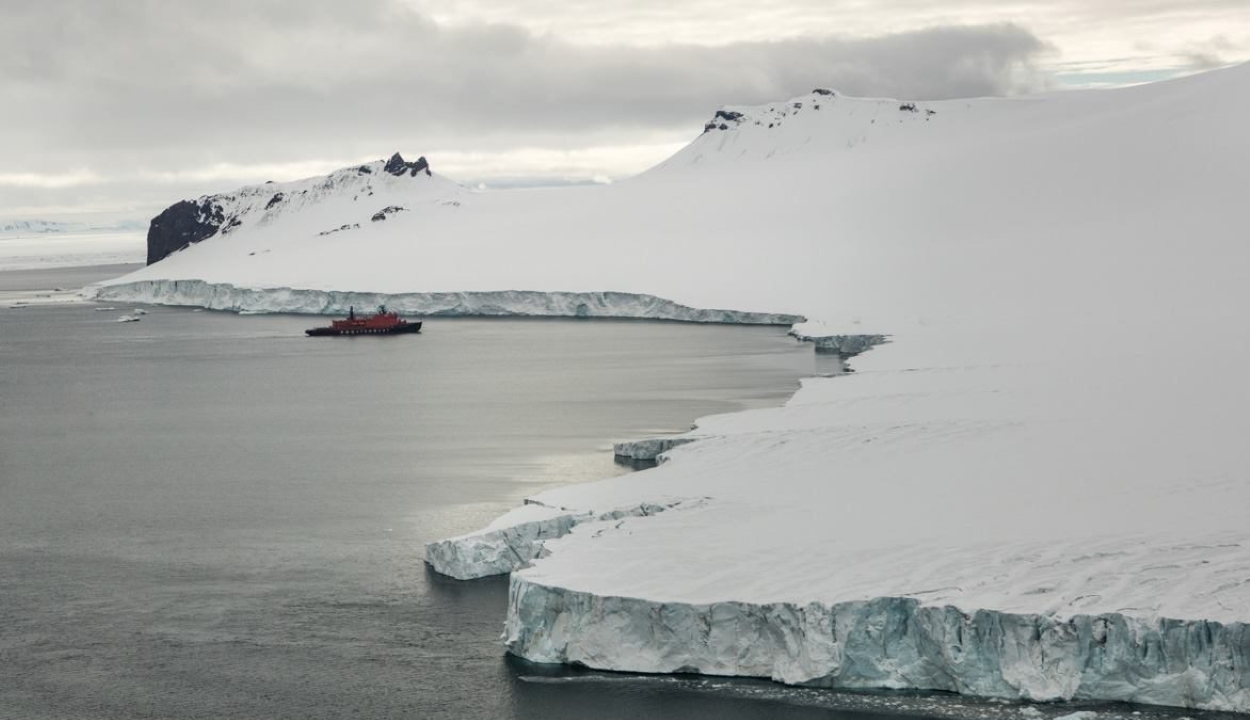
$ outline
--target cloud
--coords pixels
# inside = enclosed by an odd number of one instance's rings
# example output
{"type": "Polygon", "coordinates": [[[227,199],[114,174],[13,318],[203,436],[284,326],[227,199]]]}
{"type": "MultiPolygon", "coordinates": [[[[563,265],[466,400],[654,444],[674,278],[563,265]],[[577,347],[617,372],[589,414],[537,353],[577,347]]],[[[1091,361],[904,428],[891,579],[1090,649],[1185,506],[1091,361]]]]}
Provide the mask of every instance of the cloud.
{"type": "Polygon", "coordinates": [[[1183,54],[1182,57],[1186,60],[1189,67],[1194,70],[1208,70],[1223,67],[1229,63],[1214,53],[1199,51],[1192,51],[1183,54]]]}
{"type": "MultiPolygon", "coordinates": [[[[371,159],[397,149],[430,156],[437,168],[439,152],[476,169],[477,177],[516,177],[543,171],[545,163],[564,164],[593,176],[635,171],[616,148],[666,146],[697,134],[702,120],[723,104],[764,103],[828,85],[848,93],[926,99],[974,95],[1000,95],[1038,86],[1037,59],[1048,49],[1036,36],[1013,24],[941,27],[867,38],[824,36],[720,44],[584,44],[512,24],[436,21],[401,0],[218,0],[212,3],[175,1],[138,3],[63,0],[53,3],[0,0],[0,104],[5,108],[0,153],[10,174],[59,176],[87,167],[106,184],[116,177],[119,190],[145,176],[207,191],[240,168],[307,165],[309,158],[371,159]],[[609,164],[595,167],[581,161],[595,156],[609,164]]],[[[63,204],[71,185],[38,184],[63,204]]],[[[0,215],[13,201],[0,186],[0,215]]]]}
{"type": "Polygon", "coordinates": [[[99,175],[89,170],[81,169],[80,170],[61,173],[13,172],[0,172],[0,187],[6,186],[30,188],[68,188],[95,183],[100,181],[99,175]]]}

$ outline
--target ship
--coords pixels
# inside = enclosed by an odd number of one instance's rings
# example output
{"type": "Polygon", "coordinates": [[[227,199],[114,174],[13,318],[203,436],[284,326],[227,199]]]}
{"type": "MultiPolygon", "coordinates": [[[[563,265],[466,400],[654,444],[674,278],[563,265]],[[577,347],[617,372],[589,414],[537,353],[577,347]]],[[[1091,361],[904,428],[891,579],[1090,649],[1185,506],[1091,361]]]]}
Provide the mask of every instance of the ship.
{"type": "Polygon", "coordinates": [[[349,316],[345,319],[332,321],[331,325],[312,328],[305,331],[308,336],[342,336],[398,334],[419,332],[422,326],[422,321],[409,321],[401,319],[398,313],[389,311],[384,305],[379,307],[377,313],[369,316],[357,316],[353,307],[349,309],[349,316]]]}

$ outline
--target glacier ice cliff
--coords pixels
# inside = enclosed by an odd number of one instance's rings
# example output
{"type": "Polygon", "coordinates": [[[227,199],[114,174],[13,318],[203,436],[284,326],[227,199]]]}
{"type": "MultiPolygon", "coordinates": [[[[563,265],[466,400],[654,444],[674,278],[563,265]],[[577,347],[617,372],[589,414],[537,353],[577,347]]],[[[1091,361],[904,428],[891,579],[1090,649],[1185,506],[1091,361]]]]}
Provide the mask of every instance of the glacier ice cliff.
{"type": "Polygon", "coordinates": [[[521,573],[512,574],[505,631],[506,651],[532,661],[647,673],[690,673],[768,678],[787,684],[846,689],[923,689],[1016,700],[1043,701],[1097,699],[1250,713],[1250,629],[1245,624],[1164,619],[1143,620],[1116,613],[1060,617],[978,610],[969,613],[951,606],[929,606],[914,598],[888,597],[830,604],[720,602],[695,604],[598,595],[542,584],[521,573]]]}
{"type": "Polygon", "coordinates": [[[792,325],[804,319],[797,315],[694,308],[651,295],[617,292],[563,292],[511,291],[383,293],[284,288],[250,288],[198,280],[147,280],[85,288],[84,295],[102,300],[180,306],[192,306],[224,311],[311,314],[345,314],[350,307],[365,308],[383,304],[402,313],[430,316],[497,316],[652,319],[689,322],[773,325],[792,325]]]}
{"type": "Polygon", "coordinates": [[[865,352],[875,346],[889,342],[888,336],[879,334],[819,334],[805,328],[816,323],[805,323],[791,329],[790,334],[798,340],[812,343],[818,352],[837,354],[843,358],[848,359],[865,352]]]}
{"type": "Polygon", "coordinates": [[[671,508],[681,502],[668,505],[646,503],[602,513],[571,511],[529,503],[505,515],[483,531],[428,543],[425,547],[425,562],[436,571],[455,579],[466,580],[508,573],[526,567],[533,561],[546,555],[544,542],[562,537],[582,522],[618,520],[627,517],[653,515],[671,508]]]}
{"type": "Polygon", "coordinates": [[[619,442],[614,444],[614,456],[636,461],[661,461],[661,455],[676,447],[698,440],[698,437],[686,436],[671,436],[673,437],[651,438],[640,440],[619,442]]]}

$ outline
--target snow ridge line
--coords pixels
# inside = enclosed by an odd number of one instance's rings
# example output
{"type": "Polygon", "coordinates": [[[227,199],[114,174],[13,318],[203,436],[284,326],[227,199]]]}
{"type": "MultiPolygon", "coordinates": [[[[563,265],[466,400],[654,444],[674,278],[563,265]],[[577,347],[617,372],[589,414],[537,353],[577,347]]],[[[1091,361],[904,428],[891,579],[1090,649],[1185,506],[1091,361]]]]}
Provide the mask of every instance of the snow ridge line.
{"type": "Polygon", "coordinates": [[[571,664],[606,670],[652,673],[690,673],[767,678],[789,685],[852,689],[922,689],[1014,700],[1105,700],[1250,713],[1250,625],[1201,620],[1141,619],[1116,613],[1062,617],[981,610],[968,614],[952,606],[929,606],[914,598],[884,597],[831,604],[751,603],[732,601],[697,604],[598,595],[545,585],[516,572],[511,578],[504,638],[507,652],[534,662],[571,664]]]}
{"type": "Polygon", "coordinates": [[[792,325],[804,320],[800,315],[694,308],[651,295],[620,292],[572,292],[494,291],[383,293],[284,288],[246,288],[227,283],[211,283],[201,280],[153,280],[87,287],[83,292],[84,297],[110,301],[200,307],[215,310],[257,313],[286,313],[328,315],[346,314],[350,307],[367,308],[382,305],[402,313],[431,316],[627,318],[691,322],[766,325],[792,325]]]}
{"type": "Polygon", "coordinates": [[[679,506],[684,501],[676,501],[665,505],[646,503],[602,513],[569,511],[563,513],[561,508],[552,508],[552,516],[429,543],[425,547],[425,562],[441,574],[461,580],[467,580],[508,573],[529,566],[533,561],[546,555],[545,542],[568,534],[576,526],[586,522],[619,520],[623,518],[653,515],[679,506]]]}

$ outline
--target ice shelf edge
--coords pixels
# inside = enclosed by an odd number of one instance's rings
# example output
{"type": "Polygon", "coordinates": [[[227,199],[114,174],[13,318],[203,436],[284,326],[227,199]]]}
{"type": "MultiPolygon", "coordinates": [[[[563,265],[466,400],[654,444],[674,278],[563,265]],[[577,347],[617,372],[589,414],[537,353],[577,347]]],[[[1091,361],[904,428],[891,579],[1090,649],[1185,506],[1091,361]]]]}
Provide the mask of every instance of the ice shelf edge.
{"type": "Polygon", "coordinates": [[[546,555],[545,541],[562,537],[584,522],[618,520],[622,518],[653,515],[683,504],[681,500],[666,504],[646,503],[602,513],[567,511],[539,520],[523,522],[500,528],[484,530],[453,538],[430,542],[425,545],[425,562],[437,573],[460,580],[469,580],[510,573],[515,570],[526,567],[535,560],[546,555]]]}
{"type": "Polygon", "coordinates": [[[253,313],[344,314],[352,307],[365,308],[383,305],[405,314],[443,316],[618,318],[680,321],[685,322],[791,326],[805,319],[798,315],[690,307],[652,295],[618,292],[483,291],[386,293],[283,288],[245,288],[226,283],[211,283],[201,280],[151,280],[89,287],[83,290],[86,297],[108,301],[198,307],[216,310],[253,313]]]}
{"type": "Polygon", "coordinates": [[[1143,619],[1117,613],[1060,617],[925,605],[912,597],[883,597],[830,604],[750,603],[731,601],[695,604],[596,595],[535,582],[521,572],[512,574],[504,638],[507,652],[534,662],[569,664],[605,670],[652,673],[681,673],[768,678],[785,684],[844,689],[909,689],[946,691],[975,696],[1027,701],[1104,700],[1250,713],[1250,627],[1242,623],[1223,624],[1207,620],[1143,619]]]}

